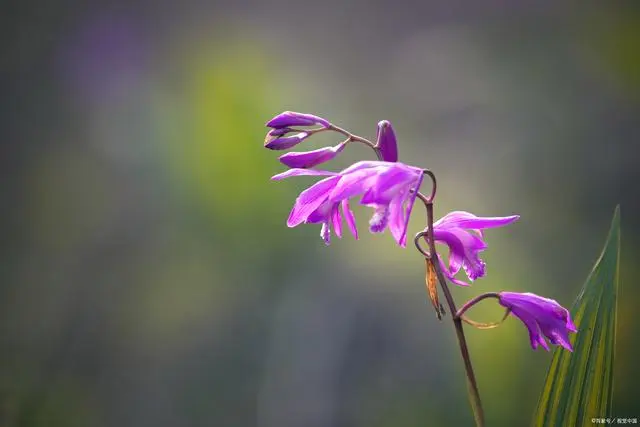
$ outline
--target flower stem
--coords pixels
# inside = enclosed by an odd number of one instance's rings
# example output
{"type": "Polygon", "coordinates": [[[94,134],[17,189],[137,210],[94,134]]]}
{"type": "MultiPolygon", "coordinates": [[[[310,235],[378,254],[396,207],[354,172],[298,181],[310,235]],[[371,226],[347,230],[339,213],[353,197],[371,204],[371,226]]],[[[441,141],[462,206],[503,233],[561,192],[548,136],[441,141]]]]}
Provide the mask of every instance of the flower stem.
{"type": "Polygon", "coordinates": [[[482,294],[468,301],[455,313],[455,317],[462,317],[463,314],[472,307],[479,302],[487,298],[499,298],[498,293],[492,292],[488,293],[482,294]]]}
{"type": "MultiPolygon", "coordinates": [[[[430,170],[426,169],[423,173],[428,174],[432,181],[432,190],[429,198],[416,189],[418,198],[424,203],[427,213],[427,233],[429,248],[429,256],[432,260],[437,277],[444,294],[451,313],[455,313],[452,318],[465,368],[467,379],[468,393],[474,416],[475,422],[477,427],[485,427],[484,414],[478,388],[465,337],[462,322],[462,317],[457,315],[458,311],[439,264],[437,257],[433,236],[433,200],[435,197],[437,187],[435,175],[430,170]]],[[[376,145],[367,139],[353,134],[339,127],[332,124],[327,130],[331,130],[345,135],[349,141],[354,141],[362,143],[370,147],[376,154],[378,160],[382,160],[382,154],[376,145]]],[[[420,247],[416,244],[421,252],[420,247]]]]}
{"type": "MultiPolygon", "coordinates": [[[[461,318],[456,315],[452,318],[465,368],[469,397],[477,427],[484,427],[484,413],[478,388],[466,341],[461,318]]],[[[440,268],[435,249],[435,245],[433,237],[433,201],[423,196],[421,198],[425,205],[427,213],[427,227],[429,251],[430,255],[434,260],[434,265],[438,279],[451,313],[457,313],[455,302],[440,268]]]]}

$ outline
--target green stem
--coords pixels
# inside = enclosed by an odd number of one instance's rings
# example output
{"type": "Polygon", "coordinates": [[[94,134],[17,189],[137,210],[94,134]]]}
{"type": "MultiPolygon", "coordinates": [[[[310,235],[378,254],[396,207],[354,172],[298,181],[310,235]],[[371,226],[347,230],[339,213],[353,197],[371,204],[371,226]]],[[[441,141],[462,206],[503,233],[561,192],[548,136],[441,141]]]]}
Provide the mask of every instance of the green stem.
{"type": "MultiPolygon", "coordinates": [[[[461,318],[454,315],[452,318],[465,368],[467,383],[468,393],[474,416],[475,422],[477,427],[484,427],[484,413],[478,388],[464,332],[461,318]]],[[[439,264],[437,258],[433,236],[433,202],[419,193],[419,196],[425,205],[427,213],[427,231],[428,237],[429,253],[432,258],[436,273],[438,279],[451,313],[457,313],[458,311],[439,264]]]]}

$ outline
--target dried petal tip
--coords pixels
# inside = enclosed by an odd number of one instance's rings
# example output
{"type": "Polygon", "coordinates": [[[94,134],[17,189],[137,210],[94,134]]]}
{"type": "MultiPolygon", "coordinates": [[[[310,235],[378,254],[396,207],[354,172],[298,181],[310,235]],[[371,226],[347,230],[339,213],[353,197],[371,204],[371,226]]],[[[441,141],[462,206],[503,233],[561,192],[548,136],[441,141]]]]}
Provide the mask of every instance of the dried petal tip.
{"type": "Polygon", "coordinates": [[[394,162],[398,161],[397,140],[392,126],[390,122],[386,120],[383,120],[378,123],[376,147],[380,152],[384,161],[394,162]]]}
{"type": "Polygon", "coordinates": [[[264,147],[273,150],[283,150],[288,149],[298,144],[307,138],[310,135],[306,132],[301,132],[288,136],[284,136],[272,135],[273,130],[266,135],[264,147]]]}
{"type": "Polygon", "coordinates": [[[271,119],[265,126],[278,129],[294,126],[308,126],[319,125],[327,129],[331,124],[326,120],[315,115],[286,111],[271,119]]]}
{"type": "Polygon", "coordinates": [[[576,333],[577,329],[571,319],[569,311],[560,305],[557,301],[539,296],[532,293],[499,292],[499,304],[511,310],[511,313],[520,319],[528,329],[532,348],[535,350],[539,345],[549,351],[549,347],[543,336],[547,337],[552,344],[559,345],[570,351],[573,351],[568,335],[569,332],[576,333]]]}

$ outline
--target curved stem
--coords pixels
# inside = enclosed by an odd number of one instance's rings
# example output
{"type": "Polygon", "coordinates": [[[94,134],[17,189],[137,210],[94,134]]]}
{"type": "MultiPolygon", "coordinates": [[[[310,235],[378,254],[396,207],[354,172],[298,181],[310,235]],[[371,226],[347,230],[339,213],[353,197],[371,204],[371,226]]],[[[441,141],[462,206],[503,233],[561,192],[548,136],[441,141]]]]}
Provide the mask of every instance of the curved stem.
{"type": "MultiPolygon", "coordinates": [[[[454,315],[452,318],[465,368],[469,397],[473,412],[476,425],[479,427],[484,427],[484,413],[478,388],[466,341],[461,318],[454,315]]],[[[449,289],[437,258],[433,236],[433,205],[432,200],[427,200],[425,196],[421,197],[425,205],[427,213],[427,230],[429,250],[429,254],[434,260],[433,264],[435,268],[437,277],[444,294],[451,313],[457,313],[457,309],[451,293],[449,289]]]]}
{"type": "Polygon", "coordinates": [[[487,298],[494,298],[499,299],[499,294],[494,292],[490,292],[488,293],[482,294],[468,301],[455,313],[455,317],[460,317],[469,309],[479,302],[487,298]]]}
{"type": "Polygon", "coordinates": [[[376,147],[374,143],[373,143],[367,139],[354,134],[346,130],[335,125],[331,124],[326,130],[331,130],[342,134],[346,136],[350,141],[354,141],[362,143],[368,146],[373,149],[376,153],[377,157],[381,160],[381,154],[376,147]]]}

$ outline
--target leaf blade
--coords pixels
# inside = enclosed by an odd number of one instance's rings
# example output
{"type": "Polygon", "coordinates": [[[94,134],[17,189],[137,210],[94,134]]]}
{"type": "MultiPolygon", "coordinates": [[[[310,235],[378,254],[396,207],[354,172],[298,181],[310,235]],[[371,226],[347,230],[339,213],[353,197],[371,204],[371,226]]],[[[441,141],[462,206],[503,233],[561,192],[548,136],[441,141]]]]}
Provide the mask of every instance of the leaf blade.
{"type": "Polygon", "coordinates": [[[578,330],[573,343],[574,349],[573,353],[560,349],[555,350],[533,419],[533,426],[592,425],[591,418],[611,417],[613,389],[613,374],[617,321],[617,299],[619,282],[620,244],[620,207],[616,206],[610,229],[602,252],[591,271],[570,311],[578,330]]]}

